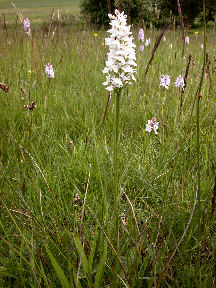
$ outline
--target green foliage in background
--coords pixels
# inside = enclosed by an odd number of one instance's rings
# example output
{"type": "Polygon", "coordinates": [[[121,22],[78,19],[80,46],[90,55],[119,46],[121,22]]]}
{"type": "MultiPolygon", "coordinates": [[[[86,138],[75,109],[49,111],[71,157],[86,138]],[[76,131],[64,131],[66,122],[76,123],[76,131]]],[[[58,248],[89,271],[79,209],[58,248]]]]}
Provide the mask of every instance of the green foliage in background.
{"type": "Polygon", "coordinates": [[[90,23],[98,25],[108,25],[109,23],[108,13],[112,13],[113,12],[115,8],[114,1],[112,0],[108,1],[92,0],[82,0],[81,3],[80,8],[81,6],[81,13],[83,14],[84,18],[84,19],[90,23]]]}
{"type": "Polygon", "coordinates": [[[133,22],[134,23],[139,21],[143,15],[143,1],[141,0],[132,0],[134,1],[126,0],[122,0],[120,6],[114,1],[116,0],[83,0],[81,3],[81,12],[84,16],[89,21],[94,24],[99,25],[108,25],[109,23],[108,13],[112,13],[113,14],[116,7],[118,7],[128,15],[129,21],[133,22]]]}
{"type": "MultiPolygon", "coordinates": [[[[179,0],[180,4],[182,13],[184,20],[185,25],[189,24],[193,24],[194,21],[196,17],[200,17],[202,22],[202,15],[200,16],[200,13],[201,15],[203,9],[203,5],[201,0],[189,0],[185,1],[183,0],[179,0]]],[[[178,20],[179,14],[178,10],[177,1],[175,0],[168,0],[170,1],[162,0],[157,1],[159,2],[158,8],[162,11],[162,15],[168,18],[170,15],[170,11],[178,20]]],[[[206,0],[206,15],[207,21],[213,21],[216,11],[216,4],[215,0],[206,0]]]]}
{"type": "MultiPolygon", "coordinates": [[[[155,27],[159,27],[163,25],[171,16],[176,18],[178,24],[179,20],[179,16],[177,4],[177,0],[166,1],[168,0],[148,0],[144,1],[140,0],[120,0],[122,1],[114,0],[81,0],[81,11],[85,19],[93,24],[100,25],[107,25],[109,22],[108,16],[107,16],[109,12],[114,13],[115,8],[119,8],[120,10],[125,12],[128,16],[129,21],[133,23],[143,23],[143,21],[148,28],[151,24],[155,27]]],[[[185,23],[185,25],[189,24],[193,24],[195,18],[199,16],[202,11],[202,1],[192,0],[185,1],[180,1],[181,8],[185,23]]],[[[213,21],[216,11],[216,4],[214,0],[206,0],[207,21],[213,21]]]]}

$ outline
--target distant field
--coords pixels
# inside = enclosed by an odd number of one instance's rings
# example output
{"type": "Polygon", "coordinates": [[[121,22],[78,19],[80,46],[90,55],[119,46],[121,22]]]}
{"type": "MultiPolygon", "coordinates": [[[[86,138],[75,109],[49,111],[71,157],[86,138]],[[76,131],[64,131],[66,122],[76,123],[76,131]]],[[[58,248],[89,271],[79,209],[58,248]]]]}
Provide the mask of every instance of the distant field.
{"type": "MultiPolygon", "coordinates": [[[[79,8],[80,0],[39,0],[35,1],[31,0],[32,1],[24,0],[15,0],[11,2],[13,2],[17,8],[18,9],[20,10],[24,17],[26,17],[30,18],[31,22],[38,23],[40,23],[46,20],[50,15],[53,8],[54,6],[55,10],[59,10],[64,11],[68,9],[69,9],[70,13],[75,16],[79,14],[80,10],[79,8]]],[[[6,16],[6,21],[11,23],[16,16],[16,12],[11,3],[9,0],[0,0],[0,15],[5,14],[6,16]]]]}

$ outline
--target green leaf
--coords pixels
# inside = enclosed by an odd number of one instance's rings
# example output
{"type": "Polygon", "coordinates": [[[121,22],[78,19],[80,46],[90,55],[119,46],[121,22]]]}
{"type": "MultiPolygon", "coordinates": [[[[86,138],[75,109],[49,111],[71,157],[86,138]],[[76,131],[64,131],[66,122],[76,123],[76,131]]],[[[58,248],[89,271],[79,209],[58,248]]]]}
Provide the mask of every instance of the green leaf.
{"type": "Polygon", "coordinates": [[[94,286],[95,288],[100,287],[101,287],[100,282],[101,282],[101,278],[103,275],[104,268],[104,264],[106,260],[107,254],[107,243],[105,243],[102,257],[100,260],[98,267],[96,276],[95,280],[95,284],[94,286]]]}
{"type": "Polygon", "coordinates": [[[95,232],[94,238],[91,244],[91,251],[89,257],[89,266],[90,272],[92,271],[92,267],[95,251],[97,242],[98,234],[99,233],[95,232]]]}
{"type": "Polygon", "coordinates": [[[48,280],[46,276],[46,273],[45,273],[43,265],[41,261],[40,262],[40,274],[43,280],[44,280],[45,286],[45,287],[50,288],[51,286],[49,284],[48,280]]]}
{"type": "Polygon", "coordinates": [[[45,244],[45,248],[47,253],[54,268],[58,276],[60,281],[63,288],[70,288],[70,286],[68,281],[63,271],[59,265],[58,264],[51,252],[45,244]]]}
{"type": "Polygon", "coordinates": [[[80,241],[79,237],[78,236],[74,236],[74,242],[76,246],[78,252],[81,259],[81,263],[87,276],[88,280],[88,286],[92,287],[93,286],[92,284],[90,271],[89,266],[90,266],[88,260],[86,256],[81,242],[80,241]]]}

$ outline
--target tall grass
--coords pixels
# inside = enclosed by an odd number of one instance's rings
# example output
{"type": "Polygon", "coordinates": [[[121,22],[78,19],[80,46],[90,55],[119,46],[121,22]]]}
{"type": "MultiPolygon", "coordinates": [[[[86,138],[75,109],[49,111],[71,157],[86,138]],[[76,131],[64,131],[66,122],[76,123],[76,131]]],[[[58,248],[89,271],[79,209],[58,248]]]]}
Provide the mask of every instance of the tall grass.
{"type": "MultiPolygon", "coordinates": [[[[107,35],[105,31],[97,31],[98,37],[93,36],[94,31],[78,30],[71,26],[52,26],[49,33],[35,26],[32,38],[28,38],[19,26],[11,26],[6,30],[1,27],[0,37],[5,40],[0,42],[1,66],[1,82],[11,86],[8,92],[0,91],[0,174],[1,199],[0,254],[0,287],[108,287],[115,276],[119,287],[213,287],[215,283],[215,217],[210,218],[215,174],[215,106],[216,100],[215,35],[208,31],[206,47],[210,61],[209,69],[205,71],[201,92],[202,96],[199,114],[200,148],[200,181],[203,189],[200,196],[201,214],[201,250],[199,243],[197,218],[193,216],[196,208],[197,170],[196,114],[193,108],[203,64],[202,30],[196,40],[193,30],[189,32],[190,45],[185,47],[185,56],[182,60],[181,41],[181,32],[166,31],[167,42],[161,41],[145,78],[146,67],[152,54],[153,43],[141,53],[137,42],[138,71],[136,84],[129,87],[121,98],[121,120],[119,154],[119,172],[120,201],[118,209],[119,233],[119,251],[115,250],[113,182],[113,152],[114,138],[113,131],[114,97],[110,99],[104,126],[103,119],[108,96],[102,84],[105,80],[102,71],[105,65],[107,49],[101,45],[107,35]],[[180,116],[175,124],[181,95],[173,83],[179,74],[184,75],[190,53],[192,56],[180,116]],[[154,135],[145,131],[147,120],[154,116],[160,122],[159,135],[154,135]],[[170,74],[172,86],[165,92],[159,85],[160,74],[170,74]],[[55,73],[55,79],[47,79],[43,69],[48,62],[52,63],[55,73]],[[23,106],[36,102],[37,107],[31,112],[23,106]],[[198,257],[200,257],[200,280],[196,276],[198,257]],[[29,122],[32,130],[29,138],[29,122]],[[171,42],[174,49],[168,49],[171,42]],[[162,124],[162,104],[163,108],[163,129],[162,124]]],[[[159,32],[150,30],[145,33],[154,42],[159,32]]],[[[138,33],[134,30],[135,39],[138,33]]]]}

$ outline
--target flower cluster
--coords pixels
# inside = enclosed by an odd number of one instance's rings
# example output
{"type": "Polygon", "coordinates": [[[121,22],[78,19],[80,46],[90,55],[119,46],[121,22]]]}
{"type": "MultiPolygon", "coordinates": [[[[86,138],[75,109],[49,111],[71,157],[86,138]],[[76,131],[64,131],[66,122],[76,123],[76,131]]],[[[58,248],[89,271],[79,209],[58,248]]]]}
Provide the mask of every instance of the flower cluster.
{"type": "Polygon", "coordinates": [[[167,89],[168,89],[168,88],[170,84],[170,76],[168,75],[162,75],[162,77],[160,79],[160,86],[162,86],[167,89]]]}
{"type": "Polygon", "coordinates": [[[184,91],[185,82],[184,84],[184,79],[180,74],[176,79],[175,83],[173,84],[177,87],[179,87],[183,89],[184,91]]]}
{"type": "Polygon", "coordinates": [[[156,122],[156,118],[154,117],[153,116],[152,120],[148,120],[148,124],[147,122],[145,131],[149,132],[149,133],[153,131],[156,133],[154,134],[158,134],[157,129],[158,131],[159,126],[159,122],[156,122]]]}
{"type": "MultiPolygon", "coordinates": [[[[160,79],[160,86],[164,87],[164,88],[168,89],[168,88],[170,84],[170,76],[168,75],[162,75],[160,79]]],[[[175,87],[179,87],[183,89],[184,89],[184,87],[185,85],[183,76],[179,75],[176,79],[175,84],[174,82],[175,87]]]]}
{"type": "Polygon", "coordinates": [[[24,31],[25,31],[27,35],[31,35],[30,26],[30,21],[27,17],[26,19],[24,19],[23,23],[24,27],[24,31]]]}
{"type": "Polygon", "coordinates": [[[143,52],[144,50],[144,45],[141,45],[140,47],[140,51],[143,52]]]}
{"type": "Polygon", "coordinates": [[[185,43],[187,43],[189,45],[190,40],[188,35],[187,37],[186,35],[185,39],[185,43]]]}
{"type": "Polygon", "coordinates": [[[139,29],[138,36],[138,40],[143,41],[144,41],[144,31],[141,27],[141,29],[139,29]]]}
{"type": "Polygon", "coordinates": [[[47,74],[48,78],[54,78],[54,71],[52,66],[49,62],[46,66],[45,64],[45,73],[47,74]]]}
{"type": "Polygon", "coordinates": [[[132,84],[131,82],[132,80],[136,81],[134,74],[137,70],[133,67],[138,65],[135,63],[136,57],[135,49],[136,45],[132,41],[133,37],[128,36],[133,33],[130,30],[130,26],[127,26],[126,19],[127,21],[127,16],[115,9],[115,15],[108,14],[111,21],[110,25],[113,27],[107,31],[111,34],[110,37],[105,39],[106,46],[109,46],[108,60],[106,62],[106,66],[102,72],[109,75],[106,76],[106,82],[103,83],[108,91],[112,91],[116,88],[121,88],[125,84],[132,84]]]}

